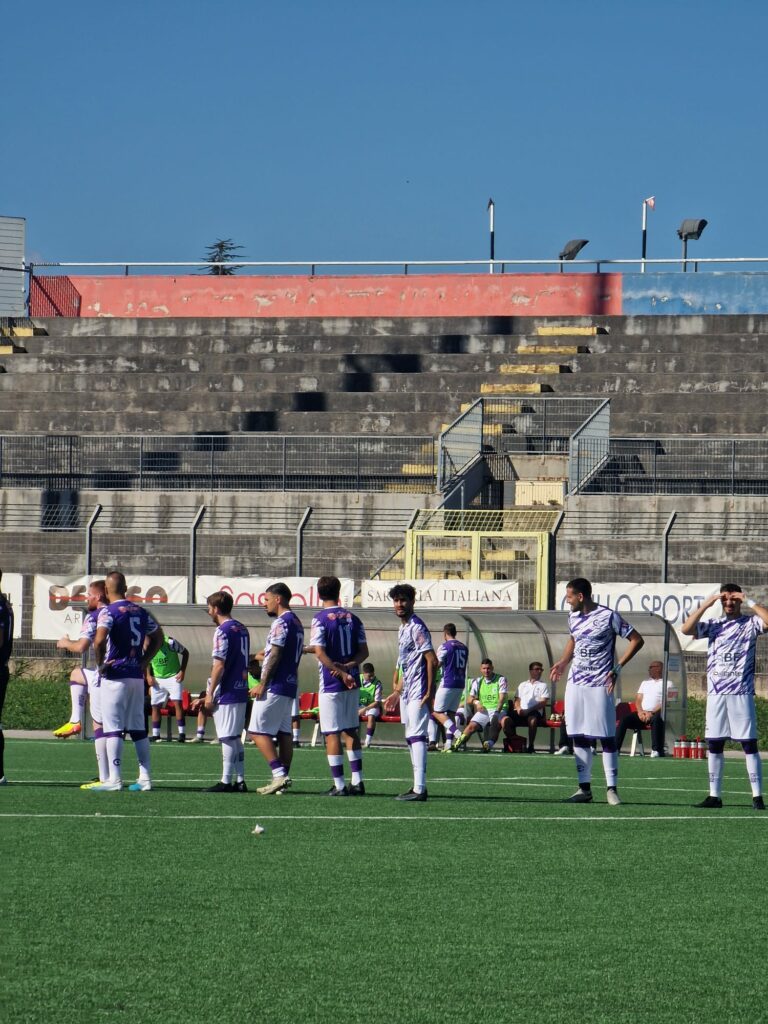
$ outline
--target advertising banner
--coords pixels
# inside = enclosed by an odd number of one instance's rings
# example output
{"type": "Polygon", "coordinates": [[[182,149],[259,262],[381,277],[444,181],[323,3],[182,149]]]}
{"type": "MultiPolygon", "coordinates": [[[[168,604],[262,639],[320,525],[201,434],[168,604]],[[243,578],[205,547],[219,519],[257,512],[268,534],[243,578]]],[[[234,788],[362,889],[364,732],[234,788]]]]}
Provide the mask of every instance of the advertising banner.
{"type": "MultiPolygon", "coordinates": [[[[267,587],[278,581],[277,577],[230,577],[208,575],[196,577],[196,603],[205,603],[208,595],[217,591],[222,591],[232,594],[235,604],[264,605],[264,593],[267,587]]],[[[295,610],[304,607],[320,607],[321,603],[316,590],[317,578],[300,577],[280,577],[279,581],[286,583],[293,595],[292,606],[295,610]]],[[[350,608],[354,600],[354,581],[347,578],[341,578],[341,604],[350,608]]]]}
{"type": "MultiPolygon", "coordinates": [[[[90,578],[84,576],[52,579],[44,576],[34,576],[33,638],[41,640],[57,640],[64,637],[74,640],[79,636],[85,603],[85,595],[90,578]]],[[[187,596],[187,578],[171,576],[127,576],[128,599],[148,605],[166,603],[185,603],[187,596]]]]}
{"type": "MultiPolygon", "coordinates": [[[[416,589],[416,608],[456,608],[469,607],[518,609],[518,583],[513,581],[439,580],[407,580],[416,589]]],[[[388,595],[394,583],[385,581],[366,580],[361,585],[361,602],[363,608],[391,608],[391,601],[388,595]]]]}

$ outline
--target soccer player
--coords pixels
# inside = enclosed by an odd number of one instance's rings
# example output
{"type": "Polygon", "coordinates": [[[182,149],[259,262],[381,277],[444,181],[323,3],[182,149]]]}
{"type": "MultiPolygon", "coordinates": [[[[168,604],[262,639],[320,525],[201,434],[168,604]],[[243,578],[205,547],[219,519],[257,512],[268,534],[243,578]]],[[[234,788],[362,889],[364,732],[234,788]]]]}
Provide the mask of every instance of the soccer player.
{"type": "Polygon", "coordinates": [[[468,648],[464,643],[456,638],[457,630],[454,623],[446,623],[443,628],[443,640],[436,653],[441,673],[441,679],[436,691],[433,711],[430,721],[430,749],[436,749],[437,731],[438,725],[442,725],[445,731],[445,742],[444,749],[449,750],[455,738],[457,730],[454,717],[461,701],[466,679],[466,669],[468,661],[468,648]]]}
{"type": "Polygon", "coordinates": [[[341,584],[338,578],[324,575],[317,581],[317,591],[323,607],[312,619],[309,651],[315,654],[319,664],[319,722],[325,741],[327,758],[333,783],[326,795],[337,797],[366,795],[362,767],[362,752],[359,733],[360,679],[359,666],[369,654],[364,626],[359,618],[339,604],[341,584]],[[342,734],[350,765],[351,781],[347,787],[344,774],[344,757],[341,745],[342,734]]]}
{"type": "Polygon", "coordinates": [[[382,697],[383,687],[381,682],[375,674],[375,668],[372,663],[368,662],[362,665],[362,678],[359,693],[359,716],[361,721],[366,720],[366,735],[363,745],[363,749],[368,749],[374,736],[377,720],[381,717],[382,709],[382,697]]]}
{"type": "Polygon", "coordinates": [[[570,634],[562,658],[551,668],[550,681],[557,682],[571,661],[565,696],[565,716],[569,736],[573,741],[579,788],[566,802],[589,803],[593,798],[591,787],[593,751],[592,740],[601,739],[603,765],[606,779],[608,804],[614,806],[621,804],[617,791],[618,759],[615,736],[616,724],[614,689],[621,670],[644,645],[643,637],[616,612],[593,601],[591,583],[583,578],[575,578],[566,585],[566,602],[571,610],[568,620],[570,634]],[[620,659],[615,658],[616,636],[628,639],[628,646],[620,659]]]}
{"type": "Polygon", "coordinates": [[[173,637],[166,637],[160,649],[149,664],[147,670],[147,682],[150,687],[150,694],[152,721],[152,742],[161,742],[161,710],[169,700],[174,707],[178,733],[178,742],[183,743],[186,739],[185,717],[182,701],[182,686],[189,658],[189,651],[173,637]]]}
{"type": "Polygon", "coordinates": [[[543,666],[541,662],[532,662],[529,666],[529,676],[528,680],[521,682],[518,687],[509,723],[512,731],[516,736],[516,727],[521,726],[528,726],[528,741],[527,752],[531,754],[535,753],[535,739],[538,727],[544,720],[544,710],[550,698],[550,692],[547,683],[542,680],[543,666]]]}
{"type": "Polygon", "coordinates": [[[426,779],[428,724],[435,675],[438,665],[430,633],[424,622],[414,612],[416,593],[411,584],[398,584],[389,591],[395,613],[401,622],[398,638],[399,650],[398,663],[403,674],[384,703],[385,711],[392,713],[400,706],[400,716],[409,748],[413,771],[413,786],[407,792],[397,796],[396,800],[425,802],[428,798],[426,779]]]}
{"type": "Polygon", "coordinates": [[[249,632],[244,625],[232,617],[233,599],[231,594],[218,590],[207,598],[207,613],[216,626],[213,643],[211,675],[207,683],[204,706],[213,718],[217,736],[221,744],[223,768],[220,782],[207,788],[205,792],[247,792],[244,774],[244,747],[241,739],[245,721],[245,711],[248,694],[248,669],[250,649],[249,632]]]}
{"type": "MultiPolygon", "coordinates": [[[[71,712],[69,721],[52,732],[56,738],[67,738],[80,734],[82,729],[82,719],[87,695],[91,700],[91,714],[94,719],[93,708],[94,701],[93,692],[96,687],[96,674],[91,670],[85,670],[78,666],[71,671],[69,680],[71,703],[71,712]]],[[[67,638],[62,638],[57,641],[57,649],[82,655],[91,647],[95,634],[98,608],[107,604],[103,579],[90,582],[85,594],[86,612],[78,640],[72,642],[67,638]]]]}
{"type": "MultiPolygon", "coordinates": [[[[9,661],[12,653],[13,643],[14,619],[13,607],[4,593],[0,593],[0,785],[6,785],[7,781],[4,771],[4,735],[2,727],[2,715],[9,679],[9,661]]],[[[0,582],[2,579],[2,570],[0,570],[0,582]]]]}
{"type": "Polygon", "coordinates": [[[481,663],[481,675],[472,680],[468,702],[474,713],[463,731],[455,736],[451,750],[457,751],[465,747],[473,733],[489,728],[489,740],[482,740],[483,751],[490,752],[493,748],[501,731],[506,725],[508,719],[507,706],[509,688],[507,678],[495,672],[492,660],[486,657],[481,663]]]}
{"type": "Polygon", "coordinates": [[[138,781],[128,787],[133,791],[149,791],[152,787],[150,771],[150,749],[144,712],[145,676],[146,666],[158,651],[164,639],[163,631],[146,610],[126,598],[127,586],[125,576],[118,571],[107,575],[105,582],[108,606],[99,610],[94,645],[100,679],[101,709],[103,730],[109,767],[109,779],[91,786],[91,792],[119,791],[123,787],[121,768],[124,732],[129,732],[134,743],[139,765],[138,781]]]}
{"type": "Polygon", "coordinates": [[[729,738],[741,743],[746,759],[746,765],[752,792],[754,810],[765,810],[762,788],[762,766],[758,749],[754,688],[754,681],[757,637],[765,632],[768,622],[768,609],[749,599],[736,583],[725,583],[687,618],[681,629],[684,634],[702,639],[706,638],[708,643],[707,670],[706,738],[708,742],[709,796],[696,806],[707,808],[722,808],[721,792],[725,743],[729,738]],[[707,622],[700,622],[703,613],[718,601],[722,602],[722,616],[707,622]],[[744,603],[751,613],[741,614],[744,603]]]}
{"type": "MultiPolygon", "coordinates": [[[[79,666],[72,670],[70,677],[70,686],[72,697],[72,718],[69,724],[76,727],[67,732],[58,729],[54,734],[60,736],[77,735],[81,730],[81,718],[87,691],[94,731],[94,745],[97,762],[98,782],[85,783],[79,788],[89,789],[100,783],[106,783],[109,778],[109,764],[102,724],[100,679],[96,668],[83,668],[79,666]]],[[[86,603],[87,611],[84,617],[79,638],[75,642],[63,637],[57,642],[57,648],[81,655],[85,654],[92,646],[96,633],[99,611],[108,605],[104,579],[90,582],[86,592],[86,603]]]]}
{"type": "Polygon", "coordinates": [[[290,609],[292,594],[286,583],[277,582],[266,589],[264,600],[266,614],[275,620],[272,624],[266,642],[260,681],[249,693],[254,699],[248,730],[260,752],[268,763],[272,774],[272,781],[257,790],[260,795],[267,795],[282,791],[292,785],[289,772],[293,754],[293,744],[291,722],[293,702],[298,692],[298,668],[304,649],[304,631],[301,621],[290,609]],[[276,748],[274,737],[279,741],[276,748]]]}

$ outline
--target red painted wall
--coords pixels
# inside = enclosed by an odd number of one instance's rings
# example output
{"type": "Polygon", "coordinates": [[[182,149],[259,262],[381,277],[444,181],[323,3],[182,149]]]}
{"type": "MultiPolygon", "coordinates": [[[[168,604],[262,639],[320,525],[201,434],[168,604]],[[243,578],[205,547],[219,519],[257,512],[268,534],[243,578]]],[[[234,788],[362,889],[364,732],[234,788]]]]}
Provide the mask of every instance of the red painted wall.
{"type": "MultiPolygon", "coordinates": [[[[167,276],[104,277],[71,276],[67,279],[80,296],[80,317],[404,317],[530,315],[620,315],[622,310],[621,274],[564,274],[498,275],[418,275],[331,277],[167,276]]],[[[37,305],[32,293],[32,316],[53,315],[37,305]]]]}

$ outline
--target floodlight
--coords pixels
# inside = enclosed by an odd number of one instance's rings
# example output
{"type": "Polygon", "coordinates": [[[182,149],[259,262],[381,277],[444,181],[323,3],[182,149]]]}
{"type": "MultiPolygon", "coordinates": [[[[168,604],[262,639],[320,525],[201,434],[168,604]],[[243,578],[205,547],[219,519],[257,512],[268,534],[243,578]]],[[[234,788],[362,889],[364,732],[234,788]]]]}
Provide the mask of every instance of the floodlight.
{"type": "MultiPolygon", "coordinates": [[[[689,240],[698,240],[708,223],[706,219],[684,219],[680,227],[677,232],[678,236],[682,241],[683,245],[682,260],[683,258],[683,271],[687,272],[687,245],[689,240]]],[[[698,269],[696,265],[694,269],[698,269]]]]}
{"type": "Polygon", "coordinates": [[[558,257],[561,262],[560,271],[563,272],[562,261],[570,261],[574,260],[581,250],[588,244],[588,240],[584,239],[574,239],[567,242],[560,252],[558,257]]]}

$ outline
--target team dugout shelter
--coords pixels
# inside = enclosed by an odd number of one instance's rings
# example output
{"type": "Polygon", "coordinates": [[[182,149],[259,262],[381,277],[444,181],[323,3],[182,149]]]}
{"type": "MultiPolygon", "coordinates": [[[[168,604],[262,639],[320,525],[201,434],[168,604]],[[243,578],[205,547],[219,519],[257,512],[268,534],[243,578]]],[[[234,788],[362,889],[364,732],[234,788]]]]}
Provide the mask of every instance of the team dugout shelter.
{"type": "MultiPolygon", "coordinates": [[[[430,629],[435,650],[442,641],[443,626],[450,621],[456,625],[457,637],[469,647],[468,679],[480,675],[480,662],[490,657],[497,672],[507,676],[511,697],[521,681],[528,679],[530,662],[541,661],[547,678],[549,669],[561,656],[569,635],[567,613],[556,611],[532,611],[472,609],[415,609],[430,629]]],[[[662,661],[666,681],[664,714],[668,736],[685,736],[687,693],[685,665],[679,640],[671,625],[655,614],[639,613],[626,617],[645,640],[644,647],[621,673],[616,693],[617,701],[633,701],[652,661],[662,661]]],[[[205,688],[210,668],[214,628],[204,605],[169,604],[152,606],[151,611],[166,633],[183,643],[191,653],[184,686],[194,694],[205,688]]],[[[365,625],[369,649],[368,661],[373,662],[385,696],[391,691],[391,683],[398,656],[398,619],[391,610],[356,610],[365,625]]],[[[271,621],[262,607],[236,604],[232,615],[249,629],[252,653],[263,649],[271,621]]],[[[318,669],[315,657],[305,655],[300,662],[299,693],[318,691],[318,669]]],[[[310,643],[310,625],[316,610],[298,607],[293,609],[305,627],[305,644],[310,643]]],[[[402,730],[398,725],[381,725],[378,739],[402,740],[402,730]]],[[[565,697],[565,675],[557,684],[550,683],[550,704],[565,697]]],[[[627,643],[617,637],[617,656],[627,643]]]]}

